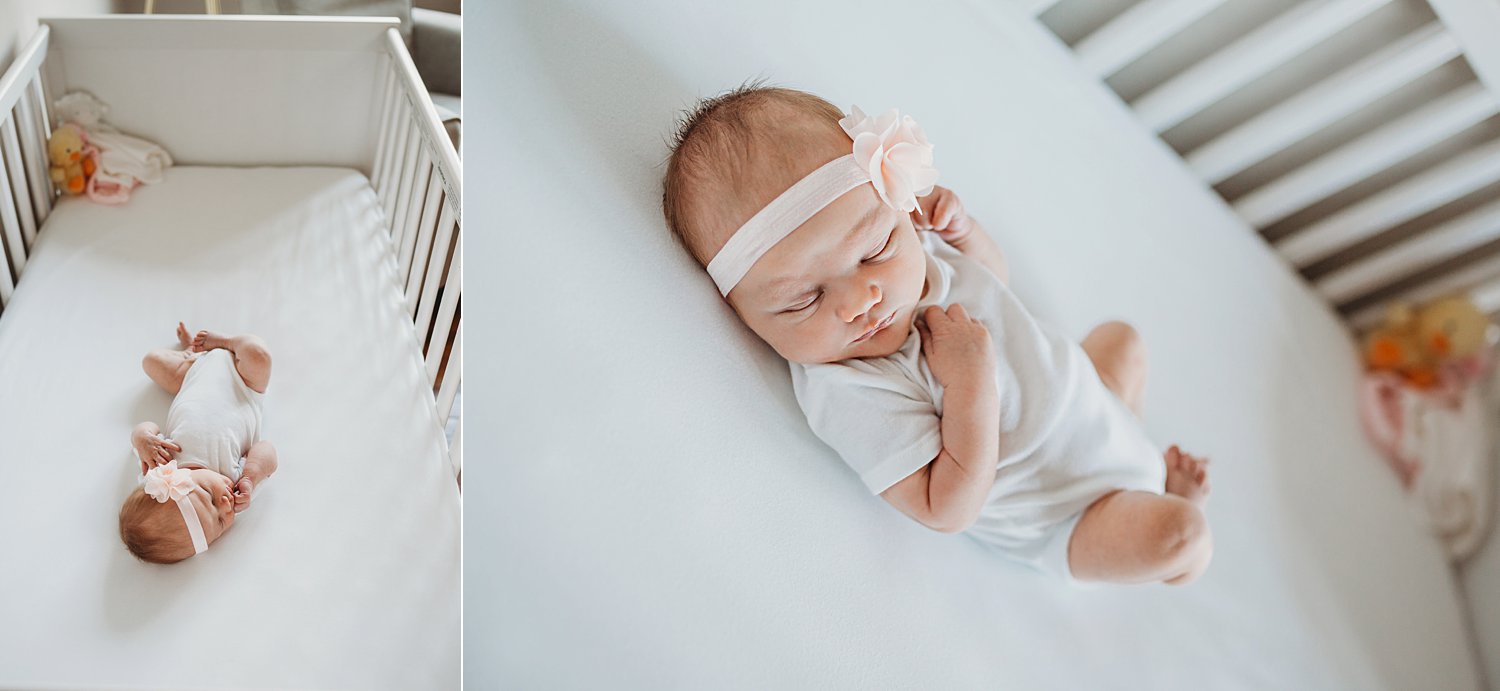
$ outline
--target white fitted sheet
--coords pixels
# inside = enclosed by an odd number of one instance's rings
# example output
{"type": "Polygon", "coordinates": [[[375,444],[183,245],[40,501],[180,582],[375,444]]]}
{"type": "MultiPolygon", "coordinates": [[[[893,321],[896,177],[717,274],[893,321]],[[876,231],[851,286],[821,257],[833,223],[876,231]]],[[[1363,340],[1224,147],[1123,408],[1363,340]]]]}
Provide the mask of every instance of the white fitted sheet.
{"type": "Polygon", "coordinates": [[[498,267],[470,277],[469,295],[484,295],[504,317],[471,320],[469,339],[498,347],[495,357],[469,363],[466,382],[475,390],[507,392],[500,425],[471,427],[467,442],[506,461],[501,469],[471,461],[468,480],[493,491],[466,507],[466,682],[484,688],[1475,688],[1478,683],[1455,589],[1437,544],[1408,516],[1397,482],[1362,437],[1356,417],[1356,350],[1331,311],[1044,29],[998,2],[582,2],[473,7],[468,24],[500,32],[469,57],[507,68],[469,92],[468,160],[503,161],[501,195],[469,197],[468,221],[506,231],[471,235],[465,251],[498,267]],[[786,365],[735,320],[704,272],[670,238],[659,211],[661,163],[677,110],[758,74],[875,113],[896,105],[919,120],[936,147],[936,168],[1009,254],[1015,290],[1036,314],[1079,338],[1104,319],[1126,318],[1142,331],[1153,363],[1145,406],[1151,435],[1213,458],[1215,563],[1196,585],[1072,590],[986,552],[968,539],[929,532],[868,493],[838,457],[811,434],[792,397],[786,365]]]}
{"type": "Polygon", "coordinates": [[[174,168],[162,184],[140,188],[123,208],[65,198],[47,220],[13,299],[0,321],[0,528],[0,687],[283,688],[456,688],[459,674],[459,498],[411,324],[401,311],[393,257],[376,198],[363,174],[342,168],[174,168]],[[193,328],[260,334],[273,350],[273,375],[265,401],[264,436],[277,446],[281,466],[228,533],[203,554],[171,567],[140,563],[124,549],[117,534],[117,509],[136,479],[127,434],[139,420],[164,421],[170,397],[144,375],[139,362],[148,349],[174,346],[173,327],[179,318],[193,328]]]}

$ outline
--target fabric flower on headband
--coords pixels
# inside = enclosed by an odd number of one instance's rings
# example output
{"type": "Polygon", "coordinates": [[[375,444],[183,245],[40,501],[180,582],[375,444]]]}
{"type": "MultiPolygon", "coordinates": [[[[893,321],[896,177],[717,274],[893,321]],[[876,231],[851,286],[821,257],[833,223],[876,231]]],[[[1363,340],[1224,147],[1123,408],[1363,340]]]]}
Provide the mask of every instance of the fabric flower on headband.
{"type": "Polygon", "coordinates": [[[933,167],[932,146],[921,129],[910,116],[900,116],[894,107],[878,117],[867,116],[856,106],[852,106],[852,113],[839,121],[841,126],[853,140],[853,154],[857,163],[868,170],[872,185],[886,204],[904,213],[921,212],[916,198],[930,194],[939,174],[933,167]]]}
{"type": "Polygon", "coordinates": [[[143,486],[144,492],[159,502],[164,503],[170,500],[177,500],[188,496],[195,487],[190,477],[190,470],[178,468],[175,460],[162,465],[156,466],[146,473],[143,486]]]}

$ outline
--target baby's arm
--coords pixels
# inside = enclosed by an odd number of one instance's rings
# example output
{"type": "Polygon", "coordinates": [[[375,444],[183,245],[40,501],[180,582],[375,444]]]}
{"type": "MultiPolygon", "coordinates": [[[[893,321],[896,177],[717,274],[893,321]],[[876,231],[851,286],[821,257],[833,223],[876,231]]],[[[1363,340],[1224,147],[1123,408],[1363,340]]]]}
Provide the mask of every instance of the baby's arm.
{"type": "Polygon", "coordinates": [[[138,424],[131,432],[131,446],[135,450],[140,466],[141,473],[145,474],[150,468],[169,462],[181,448],[174,442],[159,437],[160,429],[156,423],[148,421],[138,424]]]}
{"type": "Polygon", "coordinates": [[[976,220],[966,214],[957,195],[947,188],[934,186],[933,193],[918,199],[923,214],[912,213],[913,222],[919,230],[933,230],[946,242],[991,270],[1008,287],[1009,274],[1008,265],[1004,254],[993,239],[976,220]]]}
{"type": "Polygon", "coordinates": [[[943,448],[932,462],[883,492],[882,496],[904,513],[928,527],[946,533],[959,533],[973,524],[994,483],[998,459],[999,417],[993,344],[984,325],[970,318],[959,304],[949,305],[947,312],[935,306],[927,309],[918,327],[930,369],[943,387],[944,412],[939,422],[943,448]]]}
{"type": "Polygon", "coordinates": [[[276,451],[269,441],[261,440],[252,445],[245,455],[246,459],[240,480],[236,484],[234,492],[234,510],[239,513],[250,504],[254,488],[274,473],[278,466],[276,451]]]}

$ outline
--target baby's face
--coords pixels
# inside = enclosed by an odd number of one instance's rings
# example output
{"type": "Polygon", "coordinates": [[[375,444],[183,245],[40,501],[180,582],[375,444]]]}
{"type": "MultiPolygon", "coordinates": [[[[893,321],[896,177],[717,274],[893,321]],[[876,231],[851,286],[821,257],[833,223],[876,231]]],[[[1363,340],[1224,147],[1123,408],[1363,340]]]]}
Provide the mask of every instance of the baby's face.
{"type": "Polygon", "coordinates": [[[227,476],[208,469],[190,469],[189,475],[196,487],[188,497],[195,509],[202,524],[207,542],[211,544],[232,526],[235,514],[233,508],[233,484],[227,476]]]}
{"type": "Polygon", "coordinates": [[[884,204],[870,185],[860,185],[828,205],[764,254],[726,297],[744,322],[787,360],[806,364],[823,363],[853,358],[886,356],[898,350],[908,337],[918,301],[925,292],[926,257],[909,216],[884,204]]]}

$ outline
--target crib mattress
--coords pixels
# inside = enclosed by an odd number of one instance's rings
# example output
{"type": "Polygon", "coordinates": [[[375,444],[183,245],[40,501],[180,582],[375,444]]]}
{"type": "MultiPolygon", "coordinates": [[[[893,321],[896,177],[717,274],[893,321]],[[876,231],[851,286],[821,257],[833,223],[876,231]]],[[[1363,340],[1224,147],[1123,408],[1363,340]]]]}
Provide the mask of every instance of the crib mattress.
{"type": "Polygon", "coordinates": [[[12,301],[0,319],[0,559],[0,687],[446,689],[459,685],[460,501],[410,322],[402,313],[394,263],[377,199],[364,176],[350,169],[175,167],[161,184],[139,189],[126,207],[106,207],[78,199],[63,199],[48,218],[12,301]],[[117,512],[136,475],[127,435],[139,420],[164,421],[170,397],[142,374],[140,360],[148,349],[173,346],[176,321],[198,328],[261,334],[273,352],[274,373],[265,399],[264,436],[277,446],[281,466],[234,525],[208,552],[173,566],[144,565],[126,551],[117,534],[117,512]]]}
{"type": "Polygon", "coordinates": [[[1000,1],[875,5],[858,2],[687,3],[650,0],[636,3],[523,3],[506,13],[481,5],[469,20],[502,32],[469,56],[484,64],[511,65],[498,88],[476,89],[464,105],[488,126],[465,141],[472,160],[505,161],[504,196],[470,198],[469,219],[533,221],[469,239],[469,255],[499,258],[498,268],[470,278],[470,294],[524,296],[505,305],[505,318],[473,322],[468,338],[497,345],[498,353],[465,369],[468,385],[509,396],[500,426],[471,428],[468,443],[514,461],[486,483],[486,501],[466,506],[466,583],[466,601],[467,682],[483,688],[1300,688],[1476,688],[1479,684],[1455,587],[1437,544],[1410,518],[1395,479],[1362,437],[1356,415],[1357,350],[1335,316],[1273,253],[1050,34],[1000,1]],[[866,491],[852,471],[810,432],[793,398],[785,364],[734,318],[703,271],[669,237],[658,206],[664,144],[678,110],[757,75],[875,114],[895,105],[921,122],[943,178],[1009,254],[1014,289],[1035,315],[1079,339],[1105,319],[1124,318],[1141,330],[1151,357],[1145,423],[1153,439],[1212,457],[1215,561],[1192,586],[1104,587],[1079,592],[1002,559],[967,538],[929,532],[866,491]],[[515,324],[547,338],[516,338],[515,324]]]}

